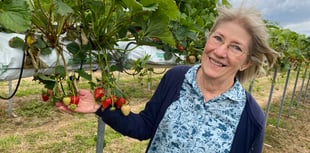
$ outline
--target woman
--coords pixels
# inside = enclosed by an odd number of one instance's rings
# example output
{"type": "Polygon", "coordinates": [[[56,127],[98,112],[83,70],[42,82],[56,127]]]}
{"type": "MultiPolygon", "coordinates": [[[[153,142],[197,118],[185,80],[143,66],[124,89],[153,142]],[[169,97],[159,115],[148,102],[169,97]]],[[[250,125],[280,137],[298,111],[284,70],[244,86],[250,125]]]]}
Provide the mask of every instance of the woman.
{"type": "Polygon", "coordinates": [[[265,118],[261,109],[251,95],[240,84],[255,77],[260,71],[266,61],[272,66],[276,59],[276,52],[269,47],[267,40],[268,39],[265,25],[258,13],[251,9],[234,9],[220,8],[218,17],[213,27],[208,35],[202,56],[201,64],[198,64],[191,67],[187,66],[177,66],[171,69],[165,74],[153,96],[147,104],[144,110],[138,114],[132,113],[125,117],[119,110],[113,111],[106,109],[102,111],[99,105],[95,103],[93,96],[90,91],[84,90],[80,90],[80,97],[81,101],[78,107],[75,111],[85,113],[95,112],[98,116],[102,117],[103,121],[124,135],[132,137],[141,140],[151,139],[146,152],[150,153],[187,152],[207,152],[258,153],[262,152],[264,133],[265,118]]]}

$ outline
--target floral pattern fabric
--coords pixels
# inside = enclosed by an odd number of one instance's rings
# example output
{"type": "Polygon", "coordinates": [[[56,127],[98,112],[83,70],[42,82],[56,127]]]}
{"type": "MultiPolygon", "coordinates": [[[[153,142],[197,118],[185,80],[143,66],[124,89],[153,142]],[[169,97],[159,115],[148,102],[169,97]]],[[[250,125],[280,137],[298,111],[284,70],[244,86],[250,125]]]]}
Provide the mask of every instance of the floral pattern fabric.
{"type": "Polygon", "coordinates": [[[196,82],[196,73],[200,65],[195,65],[185,74],[185,78],[180,91],[180,98],[169,106],[158,128],[149,148],[148,153],[224,153],[230,152],[231,146],[238,123],[246,102],[246,98],[245,91],[239,81],[237,79],[232,88],[218,96],[206,102],[196,82]]]}

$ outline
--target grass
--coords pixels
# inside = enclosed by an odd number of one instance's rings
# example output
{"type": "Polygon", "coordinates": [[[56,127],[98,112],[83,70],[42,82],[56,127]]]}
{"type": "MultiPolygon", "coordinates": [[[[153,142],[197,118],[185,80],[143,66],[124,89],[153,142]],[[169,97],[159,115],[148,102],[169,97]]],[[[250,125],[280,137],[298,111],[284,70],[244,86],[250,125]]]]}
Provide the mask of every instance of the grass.
{"type": "MultiPolygon", "coordinates": [[[[14,111],[18,117],[13,118],[6,114],[7,104],[5,100],[0,100],[0,152],[11,153],[15,152],[26,153],[53,153],[57,152],[76,153],[91,153],[96,152],[97,136],[97,117],[92,114],[80,115],[82,114],[68,114],[59,112],[51,103],[44,103],[40,101],[40,96],[42,85],[30,79],[23,79],[20,87],[17,93],[13,99],[14,111]]],[[[282,92],[285,76],[277,77],[277,89],[273,95],[273,102],[271,106],[267,127],[265,133],[265,142],[264,153],[274,152],[276,153],[289,152],[310,152],[310,130],[308,126],[310,122],[310,101],[306,102],[300,103],[299,108],[294,102],[291,117],[287,116],[291,95],[287,93],[280,122],[279,127],[276,126],[282,92]]],[[[138,78],[121,74],[119,82],[121,88],[130,98],[130,103],[133,107],[133,111],[138,112],[144,108],[144,105],[152,95],[162,75],[162,74],[152,76],[152,83],[148,82],[138,82],[138,78]]],[[[104,139],[104,152],[111,153],[109,152],[120,153],[124,152],[133,153],[144,153],[149,140],[139,141],[122,135],[106,125],[104,139]]],[[[267,76],[255,81],[253,91],[253,95],[261,105],[263,110],[270,90],[271,76],[267,76]]],[[[0,82],[0,86],[3,87],[0,93],[2,95],[6,94],[7,82],[0,82]]],[[[80,88],[88,88],[87,82],[82,80],[79,84],[80,88]]],[[[291,80],[295,80],[293,76],[295,76],[293,71],[291,80]]],[[[246,89],[249,86],[245,85],[246,89]]],[[[292,81],[290,83],[292,87],[292,81]]]]}

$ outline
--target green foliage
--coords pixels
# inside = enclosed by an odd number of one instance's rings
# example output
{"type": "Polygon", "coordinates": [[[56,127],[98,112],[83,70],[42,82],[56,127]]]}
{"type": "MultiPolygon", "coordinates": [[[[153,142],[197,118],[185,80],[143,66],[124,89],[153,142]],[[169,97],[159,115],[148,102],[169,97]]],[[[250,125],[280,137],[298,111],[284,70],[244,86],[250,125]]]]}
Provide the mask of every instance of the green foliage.
{"type": "MultiPolygon", "coordinates": [[[[174,55],[192,55],[196,56],[201,54],[205,43],[205,31],[210,29],[214,22],[215,18],[217,14],[217,10],[216,9],[217,5],[223,5],[228,6],[230,5],[228,1],[222,1],[222,4],[219,4],[220,1],[216,0],[191,1],[181,0],[175,0],[176,3],[180,11],[180,15],[179,20],[172,21],[168,24],[170,24],[170,31],[172,31],[176,45],[174,46],[168,45],[164,43],[157,47],[165,51],[165,58],[170,59],[174,55]],[[179,48],[180,47],[184,48],[184,51],[179,48]]],[[[180,60],[182,59],[177,59],[180,60]]]]}
{"type": "Polygon", "coordinates": [[[9,42],[9,46],[13,48],[23,48],[24,46],[24,40],[18,37],[13,37],[9,42]]]}
{"type": "Polygon", "coordinates": [[[305,36],[306,35],[301,35],[295,32],[288,29],[283,29],[278,26],[271,23],[269,23],[268,27],[270,35],[270,43],[271,47],[275,49],[279,54],[280,55],[277,61],[277,65],[280,69],[282,71],[287,70],[290,64],[292,66],[297,65],[303,63],[309,64],[309,62],[310,38],[305,36]]]}
{"type": "Polygon", "coordinates": [[[2,0],[4,1],[0,1],[0,28],[2,25],[2,28],[6,29],[6,30],[20,33],[24,32],[30,28],[31,22],[30,17],[31,19],[31,12],[28,5],[27,0],[2,0]]]}

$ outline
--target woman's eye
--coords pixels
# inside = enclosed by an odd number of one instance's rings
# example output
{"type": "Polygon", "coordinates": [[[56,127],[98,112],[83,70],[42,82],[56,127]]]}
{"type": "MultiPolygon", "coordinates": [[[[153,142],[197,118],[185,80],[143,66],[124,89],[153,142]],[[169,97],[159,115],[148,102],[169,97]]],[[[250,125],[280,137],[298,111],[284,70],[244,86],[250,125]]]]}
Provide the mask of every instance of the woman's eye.
{"type": "Polygon", "coordinates": [[[238,45],[231,45],[231,46],[235,52],[236,51],[242,52],[241,46],[240,48],[238,45]]]}
{"type": "Polygon", "coordinates": [[[219,36],[215,35],[214,38],[216,41],[221,42],[222,42],[222,38],[219,36]]]}

